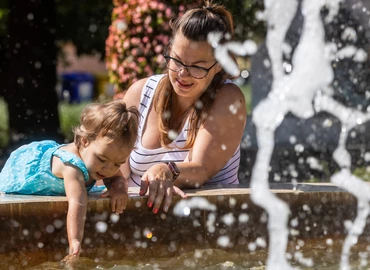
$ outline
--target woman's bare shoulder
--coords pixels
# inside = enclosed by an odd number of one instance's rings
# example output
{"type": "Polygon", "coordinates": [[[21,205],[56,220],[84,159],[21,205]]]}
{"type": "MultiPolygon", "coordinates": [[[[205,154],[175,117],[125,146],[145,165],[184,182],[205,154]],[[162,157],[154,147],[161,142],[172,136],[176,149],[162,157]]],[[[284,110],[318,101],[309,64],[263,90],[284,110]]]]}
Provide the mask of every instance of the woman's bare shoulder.
{"type": "Polygon", "coordinates": [[[231,83],[224,83],[220,88],[218,92],[218,96],[219,95],[225,96],[224,95],[228,96],[232,98],[237,97],[244,97],[243,93],[239,87],[235,84],[230,82],[231,83]]]}
{"type": "Polygon", "coordinates": [[[145,78],[137,81],[130,86],[126,92],[123,98],[123,101],[129,106],[133,106],[138,107],[140,101],[142,90],[144,86],[148,79],[149,78],[145,78]]]}
{"type": "Polygon", "coordinates": [[[220,108],[220,105],[222,110],[220,111],[226,110],[230,110],[231,106],[237,106],[242,111],[246,110],[245,97],[243,93],[239,87],[236,84],[232,83],[226,83],[222,85],[217,94],[217,97],[214,103],[213,107],[220,108]]]}

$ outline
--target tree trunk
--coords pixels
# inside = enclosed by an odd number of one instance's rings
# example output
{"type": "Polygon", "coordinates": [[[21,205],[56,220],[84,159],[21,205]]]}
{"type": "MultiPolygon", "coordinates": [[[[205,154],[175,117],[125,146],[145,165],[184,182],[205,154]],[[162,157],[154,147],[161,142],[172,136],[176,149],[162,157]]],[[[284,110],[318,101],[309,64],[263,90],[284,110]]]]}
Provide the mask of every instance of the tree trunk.
{"type": "Polygon", "coordinates": [[[9,29],[9,69],[8,86],[4,94],[4,97],[8,104],[9,118],[10,144],[20,145],[34,140],[49,139],[60,141],[62,138],[60,131],[58,108],[58,98],[55,90],[56,82],[56,65],[57,53],[55,41],[56,17],[56,11],[55,0],[10,0],[9,29]]]}

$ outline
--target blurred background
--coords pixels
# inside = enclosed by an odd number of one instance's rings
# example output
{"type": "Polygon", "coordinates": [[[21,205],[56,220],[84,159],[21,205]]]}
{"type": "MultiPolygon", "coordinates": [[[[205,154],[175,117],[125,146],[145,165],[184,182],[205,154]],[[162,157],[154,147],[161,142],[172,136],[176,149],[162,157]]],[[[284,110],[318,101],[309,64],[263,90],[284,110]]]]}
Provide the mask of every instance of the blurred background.
{"type": "MultiPolygon", "coordinates": [[[[27,142],[46,138],[64,142],[72,141],[73,136],[70,128],[78,123],[79,113],[88,102],[117,98],[135,80],[163,71],[163,54],[170,35],[167,21],[180,14],[189,7],[199,5],[202,1],[173,0],[157,1],[121,1],[97,0],[83,1],[61,0],[0,0],[0,145],[2,160],[16,147],[27,142]]],[[[232,13],[235,18],[236,40],[252,39],[257,42],[263,39],[265,23],[255,15],[263,10],[263,1],[253,0],[240,1],[226,0],[222,2],[232,13]]],[[[248,83],[249,60],[241,57],[238,61],[244,71],[244,77],[238,78],[237,83],[241,85],[248,99],[250,94],[248,83]]]]}

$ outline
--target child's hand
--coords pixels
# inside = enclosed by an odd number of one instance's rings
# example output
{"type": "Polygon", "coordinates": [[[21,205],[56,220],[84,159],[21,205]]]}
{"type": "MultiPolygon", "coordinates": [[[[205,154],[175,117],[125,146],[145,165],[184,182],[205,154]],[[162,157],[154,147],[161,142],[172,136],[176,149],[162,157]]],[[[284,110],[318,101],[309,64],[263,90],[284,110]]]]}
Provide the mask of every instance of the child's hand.
{"type": "Polygon", "coordinates": [[[69,266],[72,266],[78,263],[79,259],[79,256],[70,254],[63,258],[65,259],[62,260],[62,264],[63,263],[69,266]]]}
{"type": "Polygon", "coordinates": [[[68,255],[61,261],[64,263],[70,265],[72,265],[78,262],[81,250],[81,244],[77,239],[73,239],[70,244],[69,251],[69,255],[68,255]]]}
{"type": "Polygon", "coordinates": [[[117,176],[115,177],[110,179],[110,184],[105,186],[109,189],[99,197],[103,198],[110,197],[111,209],[113,213],[114,211],[117,215],[118,214],[122,213],[125,209],[127,204],[128,198],[128,189],[127,180],[125,179],[121,176],[117,176]]]}

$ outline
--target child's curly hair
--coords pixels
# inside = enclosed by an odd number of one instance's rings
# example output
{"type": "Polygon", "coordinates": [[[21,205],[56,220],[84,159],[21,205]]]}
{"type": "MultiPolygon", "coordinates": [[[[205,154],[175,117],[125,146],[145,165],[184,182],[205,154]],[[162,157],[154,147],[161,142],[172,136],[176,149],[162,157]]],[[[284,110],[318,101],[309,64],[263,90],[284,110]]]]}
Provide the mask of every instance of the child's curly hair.
{"type": "Polygon", "coordinates": [[[74,128],[73,127],[74,137],[74,142],[79,149],[82,144],[81,139],[86,139],[89,143],[97,139],[105,137],[112,139],[122,139],[130,150],[131,151],[134,147],[138,134],[138,130],[139,114],[138,110],[134,107],[127,108],[125,103],[119,100],[116,100],[105,103],[93,103],[86,106],[81,113],[80,121],[80,125],[74,128]]]}

